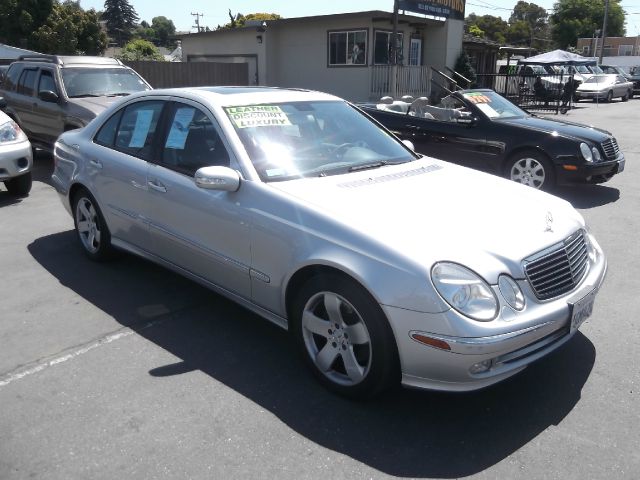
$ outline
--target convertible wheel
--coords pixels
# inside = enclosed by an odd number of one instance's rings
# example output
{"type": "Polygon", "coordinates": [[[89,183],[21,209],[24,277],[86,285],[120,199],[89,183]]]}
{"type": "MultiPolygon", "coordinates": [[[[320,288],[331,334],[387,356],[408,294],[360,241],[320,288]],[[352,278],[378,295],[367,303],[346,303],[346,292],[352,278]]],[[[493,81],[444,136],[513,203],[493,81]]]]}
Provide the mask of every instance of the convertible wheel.
{"type": "Polygon", "coordinates": [[[399,374],[396,345],[393,333],[379,305],[368,292],[354,282],[337,275],[326,275],[311,278],[302,288],[293,305],[291,329],[297,344],[306,362],[320,381],[332,391],[351,398],[363,399],[372,397],[397,381],[399,374]]]}
{"type": "Polygon", "coordinates": [[[526,151],[519,153],[508,162],[506,170],[507,177],[511,180],[537,189],[549,191],[555,186],[555,180],[553,168],[550,162],[541,153],[534,151],[526,151]]]}
{"type": "Polygon", "coordinates": [[[7,189],[10,194],[19,197],[24,197],[28,195],[31,189],[32,185],[32,176],[31,171],[27,173],[13,178],[9,180],[5,180],[4,182],[7,189]]]}
{"type": "Polygon", "coordinates": [[[606,102],[608,103],[612,102],[613,98],[613,92],[611,91],[609,91],[606,98],[606,102]]]}
{"type": "Polygon", "coordinates": [[[112,250],[109,231],[97,203],[91,194],[87,191],[83,189],[76,193],[73,204],[74,221],[77,234],[84,252],[91,259],[97,261],[102,261],[107,259],[111,256],[112,250]]]}

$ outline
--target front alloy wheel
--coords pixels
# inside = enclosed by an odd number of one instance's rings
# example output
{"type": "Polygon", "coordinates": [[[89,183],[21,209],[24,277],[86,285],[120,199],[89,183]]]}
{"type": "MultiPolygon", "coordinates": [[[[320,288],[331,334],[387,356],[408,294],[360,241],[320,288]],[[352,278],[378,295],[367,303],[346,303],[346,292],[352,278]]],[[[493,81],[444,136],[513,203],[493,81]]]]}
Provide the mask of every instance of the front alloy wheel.
{"type": "Polygon", "coordinates": [[[548,162],[537,152],[527,152],[514,159],[508,164],[507,175],[510,180],[538,189],[545,190],[549,190],[553,185],[553,172],[548,162]]]}
{"type": "Polygon", "coordinates": [[[342,275],[329,273],[313,277],[306,281],[294,299],[290,311],[290,328],[300,352],[315,375],[328,389],[350,398],[366,399],[371,397],[398,381],[400,371],[397,348],[393,332],[380,306],[367,290],[356,282],[342,275]]]}

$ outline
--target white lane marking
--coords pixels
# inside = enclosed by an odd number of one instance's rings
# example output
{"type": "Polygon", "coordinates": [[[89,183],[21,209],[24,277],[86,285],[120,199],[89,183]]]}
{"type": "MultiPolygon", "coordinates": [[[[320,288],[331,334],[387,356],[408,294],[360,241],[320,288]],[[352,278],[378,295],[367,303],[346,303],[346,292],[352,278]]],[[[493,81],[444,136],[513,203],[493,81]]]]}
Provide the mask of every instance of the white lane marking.
{"type": "Polygon", "coordinates": [[[51,366],[57,365],[68,361],[86,353],[98,347],[112,342],[130,335],[134,333],[132,330],[127,329],[126,331],[122,331],[114,334],[109,335],[93,343],[78,349],[72,352],[49,360],[45,360],[25,370],[10,374],[4,378],[0,379],[0,387],[4,387],[14,381],[39,372],[51,366]]]}

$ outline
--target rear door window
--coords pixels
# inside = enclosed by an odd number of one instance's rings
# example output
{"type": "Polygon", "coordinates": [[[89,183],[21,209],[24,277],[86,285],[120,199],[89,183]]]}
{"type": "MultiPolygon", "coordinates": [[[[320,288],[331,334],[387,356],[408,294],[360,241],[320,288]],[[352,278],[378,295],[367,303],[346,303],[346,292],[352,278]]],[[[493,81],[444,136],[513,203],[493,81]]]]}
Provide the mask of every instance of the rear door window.
{"type": "Polygon", "coordinates": [[[37,71],[34,69],[24,69],[19,79],[17,92],[24,95],[33,96],[35,85],[36,75],[37,71]]]}

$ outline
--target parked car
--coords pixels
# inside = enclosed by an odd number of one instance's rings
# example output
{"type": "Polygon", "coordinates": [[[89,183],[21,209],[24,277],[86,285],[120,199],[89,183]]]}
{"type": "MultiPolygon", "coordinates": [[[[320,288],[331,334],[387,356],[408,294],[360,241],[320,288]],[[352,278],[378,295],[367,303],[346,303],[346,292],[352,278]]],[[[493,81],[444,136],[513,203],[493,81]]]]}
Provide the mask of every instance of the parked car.
{"type": "Polygon", "coordinates": [[[560,184],[605,182],[624,169],[625,159],[613,135],[606,131],[569,122],[538,117],[527,113],[490,89],[458,91],[446,97],[437,106],[430,106],[426,98],[417,99],[402,112],[388,111],[383,104],[362,106],[363,110],[401,138],[412,141],[420,153],[496,174],[538,189],[551,189],[560,184]]]}
{"type": "Polygon", "coordinates": [[[5,114],[0,111],[0,181],[2,181],[10,194],[17,196],[25,196],[29,194],[32,184],[31,167],[32,169],[32,151],[31,146],[27,138],[18,125],[5,114]]]}
{"type": "Polygon", "coordinates": [[[74,221],[80,246],[91,260],[105,260],[114,246],[168,267],[228,297],[291,332],[303,358],[321,382],[334,391],[353,397],[367,397],[399,381],[411,387],[461,391],[485,387],[508,377],[567,342],[591,313],[594,300],[606,272],[606,258],[579,214],[564,200],[502,179],[419,155],[346,101],[316,92],[258,87],[221,87],[159,90],[135,94],[118,102],[86,127],[62,134],[55,146],[55,169],[51,180],[74,221]]]}
{"type": "Polygon", "coordinates": [[[614,98],[621,98],[621,101],[625,102],[633,96],[633,83],[629,81],[621,75],[600,74],[602,75],[594,75],[583,83],[577,88],[576,93],[579,99],[583,99],[602,100],[610,103],[614,98]]]}
{"type": "Polygon", "coordinates": [[[627,79],[628,81],[629,77],[629,72],[624,69],[623,67],[610,65],[601,65],[599,66],[602,71],[602,73],[607,74],[619,75],[627,79]]]}
{"type": "Polygon", "coordinates": [[[633,92],[636,93],[640,93],[640,66],[633,66],[635,67],[631,67],[630,71],[627,77],[629,81],[633,82],[633,92]]]}
{"type": "Polygon", "coordinates": [[[9,66],[0,94],[3,98],[1,108],[20,125],[35,147],[51,150],[57,137],[65,131],[84,126],[119,97],[139,91],[152,89],[148,83],[133,70],[115,59],[103,57],[73,56],[24,56],[9,66]]]}

